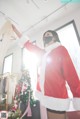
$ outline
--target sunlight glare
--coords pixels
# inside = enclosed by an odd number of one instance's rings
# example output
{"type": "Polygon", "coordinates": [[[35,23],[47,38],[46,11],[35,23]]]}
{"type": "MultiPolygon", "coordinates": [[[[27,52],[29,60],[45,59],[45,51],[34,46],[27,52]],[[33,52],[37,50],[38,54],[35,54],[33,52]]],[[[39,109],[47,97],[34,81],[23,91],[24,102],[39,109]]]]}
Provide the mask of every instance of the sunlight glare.
{"type": "Polygon", "coordinates": [[[30,52],[26,49],[24,47],[23,56],[23,60],[24,68],[28,70],[30,74],[31,80],[32,89],[35,90],[36,86],[37,76],[37,68],[39,61],[39,59],[36,55],[36,54],[30,52]]]}

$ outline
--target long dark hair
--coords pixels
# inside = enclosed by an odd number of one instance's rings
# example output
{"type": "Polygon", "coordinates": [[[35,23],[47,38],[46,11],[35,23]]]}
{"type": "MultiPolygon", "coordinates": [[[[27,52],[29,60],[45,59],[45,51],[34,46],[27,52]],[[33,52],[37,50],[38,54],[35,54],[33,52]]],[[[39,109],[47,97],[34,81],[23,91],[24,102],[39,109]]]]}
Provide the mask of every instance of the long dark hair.
{"type": "Polygon", "coordinates": [[[51,30],[46,31],[43,35],[43,39],[44,37],[44,35],[48,32],[52,33],[52,34],[55,39],[55,41],[61,42],[60,41],[58,35],[55,31],[51,30]]]}

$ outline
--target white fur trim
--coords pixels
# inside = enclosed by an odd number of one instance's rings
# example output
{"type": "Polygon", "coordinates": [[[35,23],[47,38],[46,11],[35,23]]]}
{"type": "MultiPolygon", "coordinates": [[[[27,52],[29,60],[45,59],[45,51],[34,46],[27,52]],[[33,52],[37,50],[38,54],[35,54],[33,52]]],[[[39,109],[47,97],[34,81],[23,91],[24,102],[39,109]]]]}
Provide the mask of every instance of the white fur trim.
{"type": "Polygon", "coordinates": [[[36,97],[40,100],[41,104],[45,106],[47,108],[52,109],[50,110],[63,111],[67,111],[69,108],[70,103],[70,99],[68,98],[64,99],[51,97],[47,96],[44,96],[41,92],[37,91],[35,93],[36,97]]]}
{"type": "Polygon", "coordinates": [[[56,48],[61,45],[60,42],[56,42],[50,45],[45,48],[45,51],[49,53],[50,51],[56,48]]]}
{"type": "Polygon", "coordinates": [[[41,66],[40,75],[40,87],[43,94],[44,94],[44,89],[45,75],[45,70],[46,66],[47,58],[46,58],[49,53],[54,49],[60,46],[61,44],[58,42],[54,43],[53,45],[51,45],[47,48],[48,52],[44,55],[41,66]]]}
{"type": "Polygon", "coordinates": [[[73,104],[74,108],[76,111],[80,111],[80,98],[73,98],[73,104]]]}

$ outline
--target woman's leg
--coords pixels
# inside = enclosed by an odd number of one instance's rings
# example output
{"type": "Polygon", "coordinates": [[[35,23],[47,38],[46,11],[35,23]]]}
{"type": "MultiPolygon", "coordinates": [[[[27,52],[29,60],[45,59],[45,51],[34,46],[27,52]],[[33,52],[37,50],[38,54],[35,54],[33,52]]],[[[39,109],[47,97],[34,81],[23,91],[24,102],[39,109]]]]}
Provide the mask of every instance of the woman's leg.
{"type": "Polygon", "coordinates": [[[66,112],[63,112],[55,111],[47,109],[47,113],[48,119],[67,119],[66,112]]]}

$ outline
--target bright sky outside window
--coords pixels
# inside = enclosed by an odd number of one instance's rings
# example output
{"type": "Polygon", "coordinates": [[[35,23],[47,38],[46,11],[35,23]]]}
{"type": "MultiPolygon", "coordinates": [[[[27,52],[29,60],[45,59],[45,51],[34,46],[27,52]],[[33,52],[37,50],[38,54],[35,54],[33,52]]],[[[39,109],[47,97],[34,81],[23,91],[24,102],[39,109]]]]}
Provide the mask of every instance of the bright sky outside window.
{"type": "Polygon", "coordinates": [[[66,47],[71,57],[77,72],[80,77],[80,64],[79,66],[80,62],[80,47],[78,41],[78,40],[75,29],[73,25],[73,23],[70,24],[58,30],[57,32],[59,36],[59,38],[63,46],[64,45],[66,47]]]}
{"type": "Polygon", "coordinates": [[[3,74],[9,72],[11,73],[12,67],[12,55],[8,55],[10,56],[5,57],[4,61],[3,74]]]}
{"type": "Polygon", "coordinates": [[[28,69],[29,73],[30,73],[31,81],[32,88],[34,91],[36,87],[37,73],[37,67],[39,59],[38,58],[36,55],[30,52],[25,48],[23,48],[23,67],[24,69],[28,69]]]}
{"type": "MultiPolygon", "coordinates": [[[[69,24],[62,28],[58,30],[57,29],[58,36],[59,34],[59,38],[60,40],[62,45],[66,47],[70,55],[72,60],[77,72],[78,76],[80,76],[80,47],[78,41],[78,40],[75,29],[73,23],[72,23],[70,24],[69,24]]],[[[68,91],[70,97],[72,97],[72,94],[70,90],[69,90],[68,91]]],[[[67,83],[67,88],[68,86],[68,90],[69,88],[67,83]]]]}

